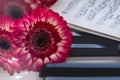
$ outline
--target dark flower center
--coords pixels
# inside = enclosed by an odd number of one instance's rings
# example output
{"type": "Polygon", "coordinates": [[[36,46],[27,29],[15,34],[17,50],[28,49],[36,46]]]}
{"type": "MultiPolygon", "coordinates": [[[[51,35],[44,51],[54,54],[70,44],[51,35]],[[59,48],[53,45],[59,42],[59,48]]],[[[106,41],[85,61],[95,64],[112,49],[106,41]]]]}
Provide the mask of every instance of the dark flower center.
{"type": "Polygon", "coordinates": [[[43,36],[39,38],[37,42],[38,44],[39,45],[43,45],[44,44],[46,39],[45,40],[45,36],[44,38],[43,36]]]}
{"type": "Polygon", "coordinates": [[[32,42],[35,46],[36,49],[40,49],[45,50],[49,47],[51,43],[51,39],[49,35],[49,33],[45,32],[47,31],[41,30],[40,31],[35,33],[32,40],[34,40],[32,42]]]}
{"type": "Polygon", "coordinates": [[[22,18],[24,13],[24,11],[22,7],[21,5],[21,7],[17,5],[13,4],[13,5],[8,6],[8,15],[14,17],[15,19],[22,18]]]}
{"type": "Polygon", "coordinates": [[[0,39],[0,48],[6,50],[8,50],[10,47],[9,42],[3,39],[0,39]]]}

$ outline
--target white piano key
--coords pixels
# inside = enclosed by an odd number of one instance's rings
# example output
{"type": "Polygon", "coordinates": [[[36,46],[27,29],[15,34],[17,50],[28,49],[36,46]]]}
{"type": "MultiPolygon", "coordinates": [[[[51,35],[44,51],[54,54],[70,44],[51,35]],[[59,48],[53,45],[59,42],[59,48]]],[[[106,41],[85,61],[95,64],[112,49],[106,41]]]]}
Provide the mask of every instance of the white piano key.
{"type": "Polygon", "coordinates": [[[74,48],[106,48],[106,47],[99,44],[72,44],[71,47],[74,48]]]}
{"type": "Polygon", "coordinates": [[[82,35],[76,32],[72,32],[72,35],[75,36],[82,36],[82,35]]]}
{"type": "Polygon", "coordinates": [[[76,63],[58,63],[54,64],[47,64],[47,67],[51,67],[58,68],[56,67],[63,68],[84,68],[82,67],[87,68],[120,68],[120,64],[112,63],[78,63],[80,64],[76,63]]]}
{"type": "Polygon", "coordinates": [[[116,63],[120,64],[120,57],[71,57],[67,58],[67,59],[65,63],[116,63]]]}

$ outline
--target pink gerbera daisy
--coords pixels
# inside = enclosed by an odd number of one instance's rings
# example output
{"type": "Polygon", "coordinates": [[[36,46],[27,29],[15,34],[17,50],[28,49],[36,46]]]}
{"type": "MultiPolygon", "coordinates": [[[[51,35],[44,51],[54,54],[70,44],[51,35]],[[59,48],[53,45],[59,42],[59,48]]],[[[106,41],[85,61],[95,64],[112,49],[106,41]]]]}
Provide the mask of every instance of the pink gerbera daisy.
{"type": "Polygon", "coordinates": [[[21,65],[21,63],[18,58],[17,58],[12,55],[17,53],[16,52],[20,49],[18,44],[20,41],[16,38],[15,37],[13,33],[14,29],[13,28],[14,23],[14,19],[6,17],[2,17],[1,15],[0,20],[0,67],[4,68],[3,69],[8,71],[9,73],[9,74],[13,75],[14,71],[18,72],[19,73],[21,69],[22,69],[20,63],[21,65]]]}
{"type": "Polygon", "coordinates": [[[24,14],[29,13],[31,13],[32,10],[38,8],[36,7],[40,7],[39,1],[37,0],[0,0],[0,7],[1,7],[0,11],[0,15],[5,15],[13,17],[16,19],[21,18],[24,14]]]}
{"type": "MultiPolygon", "coordinates": [[[[61,62],[65,61],[65,58],[69,56],[69,52],[71,49],[72,35],[70,31],[70,29],[67,25],[66,21],[57,13],[53,12],[52,10],[48,10],[41,8],[38,9],[33,11],[31,15],[30,16],[28,15],[25,16],[22,21],[18,21],[21,28],[23,28],[23,31],[20,32],[24,32],[24,35],[23,35],[17,39],[21,40],[20,39],[25,43],[24,52],[23,51],[22,56],[19,56],[19,53],[18,55],[21,59],[21,61],[25,61],[24,62],[27,66],[28,70],[30,70],[39,71],[41,67],[48,63],[52,63],[61,62]]],[[[18,30],[17,32],[19,32],[18,30]]]]}

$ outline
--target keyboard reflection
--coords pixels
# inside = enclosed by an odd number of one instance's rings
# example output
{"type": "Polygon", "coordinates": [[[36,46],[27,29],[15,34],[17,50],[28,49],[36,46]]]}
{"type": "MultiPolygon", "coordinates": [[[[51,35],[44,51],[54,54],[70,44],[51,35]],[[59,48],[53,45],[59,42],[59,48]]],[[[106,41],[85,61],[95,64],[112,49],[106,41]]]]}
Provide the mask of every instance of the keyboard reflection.
{"type": "Polygon", "coordinates": [[[43,80],[43,78],[38,76],[40,74],[37,72],[27,71],[23,71],[19,74],[15,73],[13,76],[10,76],[7,71],[4,71],[1,67],[0,69],[0,80],[43,80]]]}

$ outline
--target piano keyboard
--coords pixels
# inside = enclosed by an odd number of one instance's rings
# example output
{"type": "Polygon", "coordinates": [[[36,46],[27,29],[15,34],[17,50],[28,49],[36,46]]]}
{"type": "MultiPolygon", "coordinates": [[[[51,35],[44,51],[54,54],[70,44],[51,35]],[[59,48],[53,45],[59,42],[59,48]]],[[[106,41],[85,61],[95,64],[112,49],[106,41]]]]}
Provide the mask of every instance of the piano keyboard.
{"type": "Polygon", "coordinates": [[[62,63],[56,63],[48,64],[40,71],[39,76],[42,77],[46,77],[43,79],[48,80],[90,80],[120,80],[120,57],[119,59],[120,53],[119,46],[119,42],[109,39],[94,35],[89,34],[82,32],[80,32],[72,30],[73,36],[73,38],[72,49],[70,53],[70,57],[68,58],[66,62],[62,63]]]}

